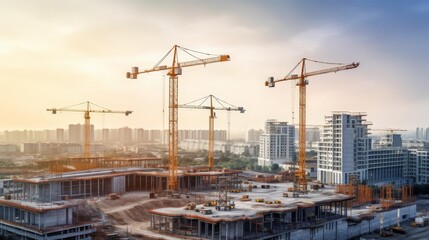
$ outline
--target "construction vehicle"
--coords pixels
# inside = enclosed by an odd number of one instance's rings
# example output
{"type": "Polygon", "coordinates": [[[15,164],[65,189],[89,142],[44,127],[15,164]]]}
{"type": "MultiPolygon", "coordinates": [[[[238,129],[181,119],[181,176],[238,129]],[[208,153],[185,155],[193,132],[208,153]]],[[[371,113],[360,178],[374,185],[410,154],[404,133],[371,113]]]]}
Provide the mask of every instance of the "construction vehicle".
{"type": "Polygon", "coordinates": [[[393,225],[392,230],[394,233],[406,234],[406,230],[403,228],[399,226],[394,226],[393,225]]]}
{"type": "Polygon", "coordinates": [[[233,209],[235,209],[235,203],[232,201],[231,201],[221,204],[218,202],[218,205],[214,208],[219,211],[221,210],[225,211],[229,211],[233,209]]]}
{"type": "Polygon", "coordinates": [[[256,197],[255,202],[264,202],[264,199],[262,198],[257,198],[256,197]]]}
{"type": "Polygon", "coordinates": [[[185,208],[185,210],[195,210],[196,206],[196,203],[194,202],[189,202],[185,208]]]}
{"type": "Polygon", "coordinates": [[[217,205],[217,201],[207,201],[205,202],[204,202],[203,206],[206,207],[213,207],[217,205]]]}
{"type": "Polygon", "coordinates": [[[307,193],[306,163],[306,86],[308,83],[307,77],[340,71],[357,68],[360,64],[359,63],[345,64],[338,64],[339,66],[310,72],[306,72],[306,62],[309,61],[317,63],[330,64],[336,64],[312,60],[311,59],[303,58],[284,78],[276,80],[272,77],[268,77],[268,81],[265,82],[265,86],[271,87],[275,87],[275,83],[285,81],[289,81],[298,80],[297,84],[296,84],[299,88],[299,138],[298,171],[295,175],[294,180],[294,192],[298,192],[307,193]],[[292,74],[301,64],[300,74],[292,74]]]}
{"type": "Polygon", "coordinates": [[[177,165],[178,163],[178,76],[182,74],[182,68],[202,65],[204,66],[213,63],[229,61],[231,56],[227,55],[218,55],[205,59],[196,57],[195,54],[213,55],[189,49],[176,45],[174,45],[160,61],[152,68],[146,70],[140,71],[138,67],[132,67],[132,71],[126,73],[126,77],[132,79],[137,79],[138,74],[141,74],[159,71],[168,71],[167,75],[169,75],[169,142],[168,140],[169,148],[169,160],[168,165],[169,169],[168,184],[168,189],[171,191],[178,191],[177,165]],[[195,60],[182,62],[178,62],[178,50],[181,50],[186,53],[195,58],[195,60]],[[160,65],[166,58],[173,51],[173,58],[171,66],[164,65],[160,65]]]}
{"type": "Polygon", "coordinates": [[[89,158],[91,157],[90,150],[90,113],[119,113],[124,114],[127,116],[129,115],[133,112],[128,110],[126,111],[113,111],[95,104],[88,101],[86,102],[85,102],[70,106],[61,108],[55,108],[47,109],[47,111],[51,111],[53,115],[54,114],[58,112],[83,112],[84,114],[85,124],[84,133],[85,131],[84,146],[84,156],[85,158],[89,158]],[[85,109],[76,109],[75,107],[79,106],[80,105],[84,105],[85,103],[86,105],[85,109]],[[100,109],[93,109],[94,107],[98,108],[100,109]]]}
{"type": "Polygon", "coordinates": [[[209,209],[201,208],[200,207],[199,212],[205,215],[208,215],[213,213],[212,209],[209,209]]]}
{"type": "Polygon", "coordinates": [[[240,201],[251,201],[251,198],[249,198],[249,195],[243,195],[240,199],[240,201]]]}
{"type": "Polygon", "coordinates": [[[226,102],[212,95],[208,96],[204,97],[188,103],[179,105],[178,108],[199,109],[204,109],[202,110],[208,109],[210,110],[209,123],[209,137],[208,160],[208,164],[209,170],[213,170],[214,164],[214,122],[215,114],[214,110],[228,111],[228,113],[231,111],[238,111],[243,114],[246,110],[242,107],[237,107],[226,102]],[[213,107],[213,98],[220,106],[221,107],[213,107]],[[202,105],[210,98],[210,105],[208,106],[202,105]]]}

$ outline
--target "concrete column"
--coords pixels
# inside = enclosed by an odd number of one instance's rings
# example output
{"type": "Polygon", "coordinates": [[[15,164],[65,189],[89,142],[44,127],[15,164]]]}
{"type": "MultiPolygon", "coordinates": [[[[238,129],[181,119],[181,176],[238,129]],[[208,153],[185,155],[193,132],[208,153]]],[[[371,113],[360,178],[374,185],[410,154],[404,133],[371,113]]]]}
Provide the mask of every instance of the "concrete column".
{"type": "Polygon", "coordinates": [[[201,236],[201,222],[199,219],[197,223],[198,225],[198,236],[201,236]]]}
{"type": "Polygon", "coordinates": [[[154,215],[151,215],[151,219],[150,226],[152,230],[154,227],[154,215]]]}

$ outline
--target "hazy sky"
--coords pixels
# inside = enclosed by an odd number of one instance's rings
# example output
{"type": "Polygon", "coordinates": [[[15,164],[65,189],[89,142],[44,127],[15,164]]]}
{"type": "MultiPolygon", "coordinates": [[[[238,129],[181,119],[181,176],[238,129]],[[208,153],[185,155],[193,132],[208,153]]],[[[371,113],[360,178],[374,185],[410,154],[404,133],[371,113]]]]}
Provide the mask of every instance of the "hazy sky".
{"type": "MultiPolygon", "coordinates": [[[[0,12],[0,130],[66,128],[69,123],[83,123],[83,113],[68,113],[50,114],[45,108],[68,106],[88,100],[113,110],[134,110],[133,114],[128,117],[117,114],[92,114],[92,122],[96,128],[138,127],[162,129],[163,88],[169,83],[163,72],[142,75],[136,80],[126,79],[125,74],[134,65],[143,69],[153,67],[174,44],[203,52],[230,55],[232,61],[184,69],[179,79],[179,104],[212,94],[232,104],[245,107],[246,114],[231,113],[231,128],[237,130],[263,127],[264,121],[269,118],[291,121],[291,95],[296,95],[289,83],[278,84],[275,88],[265,88],[264,83],[268,76],[284,77],[302,57],[324,61],[349,63],[360,62],[361,66],[357,69],[313,77],[307,89],[307,123],[322,124],[325,115],[338,110],[366,112],[376,128],[402,128],[429,127],[429,81],[427,77],[429,49],[429,1],[356,0],[292,1],[152,1],[123,0],[119,1],[36,1],[2,0],[0,12]]],[[[183,109],[179,113],[179,124],[182,129],[208,128],[208,111],[183,109]]],[[[216,128],[227,129],[226,113],[219,111],[216,128]]],[[[295,96],[295,106],[299,102],[295,96]]]]}

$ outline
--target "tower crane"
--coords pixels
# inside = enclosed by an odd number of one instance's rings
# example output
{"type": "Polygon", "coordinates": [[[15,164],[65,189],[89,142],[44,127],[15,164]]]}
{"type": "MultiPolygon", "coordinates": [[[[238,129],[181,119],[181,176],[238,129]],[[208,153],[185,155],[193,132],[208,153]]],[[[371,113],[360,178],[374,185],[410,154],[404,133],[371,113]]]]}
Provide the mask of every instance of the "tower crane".
{"type": "Polygon", "coordinates": [[[375,131],[388,132],[392,134],[395,132],[406,131],[408,130],[402,129],[391,128],[387,128],[385,129],[370,129],[371,131],[375,131]]]}
{"type": "Polygon", "coordinates": [[[204,97],[188,103],[177,106],[180,108],[199,109],[206,109],[210,110],[209,123],[209,137],[208,160],[208,165],[210,170],[212,170],[214,166],[214,122],[215,114],[214,110],[228,111],[229,114],[232,111],[238,111],[243,114],[246,110],[242,107],[237,107],[226,102],[212,95],[204,97]],[[220,107],[213,107],[213,99],[222,106],[220,107]],[[202,105],[210,98],[210,106],[206,106],[202,105]],[[197,105],[191,105],[196,102],[201,102],[197,105]]]}
{"type": "Polygon", "coordinates": [[[47,109],[47,111],[51,111],[53,115],[54,114],[58,112],[84,112],[85,126],[85,131],[84,129],[85,134],[84,141],[84,156],[85,158],[89,158],[91,156],[90,151],[90,113],[119,113],[124,114],[127,116],[131,114],[133,112],[128,110],[124,111],[114,111],[97,105],[88,101],[86,102],[85,102],[70,106],[61,108],[55,108],[47,109]],[[75,108],[75,107],[86,104],[85,105],[87,106],[83,109],[79,108],[75,108]],[[96,107],[101,109],[92,109],[92,107],[96,107]]]}
{"type": "Polygon", "coordinates": [[[298,191],[305,192],[307,191],[306,166],[306,148],[305,144],[306,138],[305,134],[306,120],[306,86],[308,83],[307,77],[319,75],[351,69],[357,68],[359,65],[359,63],[346,64],[324,62],[303,58],[284,78],[276,80],[272,77],[268,77],[268,81],[265,82],[265,86],[271,87],[275,87],[275,83],[285,81],[298,80],[296,85],[299,87],[299,148],[298,163],[299,161],[298,171],[295,175],[294,182],[294,192],[298,191]],[[319,70],[310,72],[306,72],[306,62],[308,61],[317,63],[328,64],[334,64],[339,66],[319,70]],[[292,74],[301,64],[300,74],[292,74]]]}
{"type": "Polygon", "coordinates": [[[169,168],[168,187],[170,191],[177,191],[178,189],[177,169],[178,155],[178,76],[182,74],[182,68],[208,64],[227,61],[231,60],[229,55],[216,55],[204,53],[186,48],[176,45],[175,44],[159,62],[152,68],[141,71],[140,72],[138,67],[132,67],[132,71],[126,73],[126,78],[136,79],[139,74],[161,71],[168,71],[167,75],[169,75],[169,159],[168,164],[169,168]],[[178,61],[178,50],[181,50],[194,58],[196,60],[181,62],[178,61]],[[172,53],[173,55],[173,59],[171,65],[159,65],[172,53]],[[194,55],[197,54],[210,55],[213,57],[205,58],[200,58],[194,55]]]}

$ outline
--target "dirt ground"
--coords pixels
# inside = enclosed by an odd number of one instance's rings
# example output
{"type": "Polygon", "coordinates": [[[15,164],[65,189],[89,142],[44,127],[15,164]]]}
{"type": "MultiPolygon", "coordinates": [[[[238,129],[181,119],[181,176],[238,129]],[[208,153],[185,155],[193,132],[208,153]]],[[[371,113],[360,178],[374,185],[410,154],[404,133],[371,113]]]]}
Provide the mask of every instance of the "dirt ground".
{"type": "Polygon", "coordinates": [[[184,206],[189,202],[200,200],[200,198],[187,197],[183,195],[180,199],[176,199],[165,197],[158,197],[150,200],[148,192],[133,192],[122,195],[119,199],[111,200],[107,197],[91,199],[87,201],[90,207],[94,209],[99,209],[104,215],[106,221],[107,219],[107,224],[110,224],[123,231],[128,231],[132,236],[141,236],[141,238],[137,237],[137,239],[179,239],[172,237],[168,237],[149,231],[150,223],[150,215],[149,210],[165,207],[177,207],[184,206]]]}

